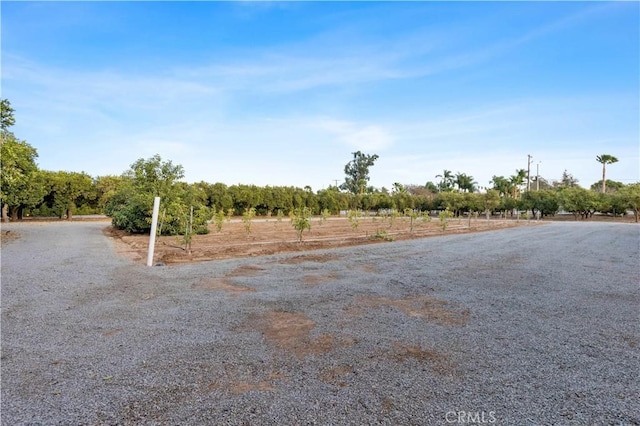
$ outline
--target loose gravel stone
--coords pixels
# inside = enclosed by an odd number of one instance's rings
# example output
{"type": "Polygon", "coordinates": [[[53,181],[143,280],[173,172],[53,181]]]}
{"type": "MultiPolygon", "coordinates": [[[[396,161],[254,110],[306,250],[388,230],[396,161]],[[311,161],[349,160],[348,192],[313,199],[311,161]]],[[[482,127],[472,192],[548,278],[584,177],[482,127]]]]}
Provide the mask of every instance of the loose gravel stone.
{"type": "Polygon", "coordinates": [[[149,268],[119,257],[103,232],[104,222],[11,223],[2,228],[20,235],[2,246],[2,383],[1,420],[5,425],[185,425],[222,424],[415,425],[481,423],[524,425],[640,424],[640,309],[640,229],[637,225],[581,222],[528,226],[476,234],[453,235],[349,248],[149,268]]]}

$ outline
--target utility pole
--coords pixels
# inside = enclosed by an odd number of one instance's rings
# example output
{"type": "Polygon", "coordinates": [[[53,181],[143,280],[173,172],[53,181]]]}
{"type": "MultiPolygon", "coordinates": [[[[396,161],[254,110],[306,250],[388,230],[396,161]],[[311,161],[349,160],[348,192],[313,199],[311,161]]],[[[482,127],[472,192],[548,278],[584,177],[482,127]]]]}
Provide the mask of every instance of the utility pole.
{"type": "Polygon", "coordinates": [[[542,161],[538,161],[536,165],[536,191],[539,191],[539,177],[540,179],[539,172],[539,165],[541,162],[542,161]]]}
{"type": "Polygon", "coordinates": [[[530,173],[531,159],[534,158],[530,155],[527,155],[528,159],[527,174],[527,192],[529,192],[530,188],[530,173]]]}
{"type": "Polygon", "coordinates": [[[338,188],[338,182],[339,180],[337,179],[332,180],[335,182],[335,187],[338,188]]]}

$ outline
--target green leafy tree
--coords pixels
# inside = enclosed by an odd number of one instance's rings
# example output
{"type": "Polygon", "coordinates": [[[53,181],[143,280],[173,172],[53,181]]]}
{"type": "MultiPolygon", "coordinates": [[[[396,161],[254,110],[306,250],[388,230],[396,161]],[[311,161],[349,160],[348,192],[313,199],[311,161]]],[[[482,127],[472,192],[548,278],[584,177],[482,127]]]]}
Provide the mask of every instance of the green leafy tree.
{"type": "Polygon", "coordinates": [[[602,192],[605,193],[606,191],[606,165],[608,164],[612,164],[618,162],[618,159],[614,156],[608,154],[604,154],[596,157],[596,161],[602,164],[602,192]]]}
{"type": "MultiPolygon", "coordinates": [[[[201,206],[195,202],[197,197],[188,193],[187,186],[178,183],[184,176],[184,168],[179,165],[173,165],[171,161],[163,161],[158,154],[148,159],[140,159],[133,163],[128,171],[123,174],[124,182],[121,188],[115,192],[105,207],[105,213],[111,217],[113,226],[133,233],[144,233],[149,232],[151,225],[151,219],[154,197],[159,196],[161,200],[160,210],[164,217],[162,229],[162,233],[168,235],[176,235],[183,234],[185,217],[189,214],[191,201],[195,201],[193,206],[196,210],[201,206]]],[[[207,233],[206,219],[198,219],[205,223],[194,222],[194,233],[207,233]]]]}
{"type": "Polygon", "coordinates": [[[217,232],[220,233],[222,230],[225,219],[225,211],[222,209],[218,209],[220,210],[216,211],[213,217],[217,232]]]}
{"type": "Polygon", "coordinates": [[[359,226],[362,215],[361,211],[357,210],[349,210],[347,214],[347,217],[354,231],[358,231],[357,230],[359,226]]]}
{"type": "Polygon", "coordinates": [[[410,194],[405,191],[403,192],[395,192],[392,196],[393,206],[399,211],[403,211],[406,209],[414,209],[414,197],[410,194]]]}
{"type": "Polygon", "coordinates": [[[574,186],[575,187],[563,188],[560,192],[560,201],[563,209],[573,214],[577,221],[579,216],[583,219],[587,219],[596,211],[597,205],[597,200],[596,193],[580,187],[574,186]]]}
{"type": "Polygon", "coordinates": [[[122,176],[107,175],[103,176],[100,176],[94,179],[94,186],[96,191],[97,205],[99,209],[103,210],[113,195],[124,186],[126,180],[122,176]]]}
{"type": "Polygon", "coordinates": [[[344,170],[346,176],[345,181],[341,186],[341,188],[355,195],[362,195],[365,191],[370,178],[369,175],[370,169],[375,163],[379,156],[375,154],[371,155],[365,154],[359,151],[353,153],[353,160],[346,164],[344,170]]]}
{"type": "Polygon", "coordinates": [[[558,188],[566,188],[577,187],[578,185],[578,181],[577,179],[573,177],[573,175],[566,170],[564,170],[560,181],[554,181],[553,183],[553,187],[558,188]]]}
{"type": "Polygon", "coordinates": [[[425,185],[425,189],[429,192],[433,194],[437,193],[439,190],[438,186],[434,183],[430,181],[428,181],[425,185]]]}
{"type": "Polygon", "coordinates": [[[470,212],[478,212],[483,210],[483,203],[482,194],[474,193],[463,193],[463,210],[470,212]]]}
{"type": "Polygon", "coordinates": [[[446,209],[455,215],[458,216],[464,204],[464,198],[463,194],[456,192],[442,192],[437,196],[436,201],[440,208],[441,209],[446,209]]]}
{"type": "Polygon", "coordinates": [[[590,190],[603,193],[608,192],[615,192],[625,186],[624,183],[607,179],[605,183],[605,189],[603,192],[603,185],[602,181],[595,182],[590,186],[590,190]]]}
{"type": "Polygon", "coordinates": [[[15,123],[14,110],[11,106],[10,102],[6,99],[2,99],[0,102],[0,131],[7,131],[9,127],[13,126],[15,123]]]}
{"type": "Polygon", "coordinates": [[[640,183],[635,183],[627,185],[622,188],[617,192],[616,196],[620,198],[620,202],[625,208],[633,211],[635,218],[635,222],[639,222],[640,202],[640,183]]]}
{"type": "Polygon", "coordinates": [[[415,222],[419,215],[419,214],[415,209],[407,208],[404,211],[405,216],[409,217],[410,221],[410,233],[414,233],[414,226],[415,222]]]}
{"type": "Polygon", "coordinates": [[[246,233],[249,234],[251,233],[252,220],[255,218],[256,214],[256,209],[253,207],[247,207],[244,211],[242,217],[242,219],[246,233]]]}
{"type": "Polygon", "coordinates": [[[31,211],[43,203],[44,199],[48,192],[48,187],[45,176],[45,172],[38,170],[29,174],[28,179],[22,181],[12,189],[18,189],[6,198],[7,203],[3,207],[11,205],[4,214],[9,214],[12,221],[21,220],[26,212],[31,211]]]}
{"type": "Polygon", "coordinates": [[[226,212],[226,210],[234,207],[233,198],[229,192],[227,185],[223,183],[218,182],[213,184],[206,184],[205,189],[207,196],[207,206],[218,211],[222,210],[226,212]]]}
{"type": "Polygon", "coordinates": [[[325,209],[322,210],[321,215],[321,224],[325,222],[331,217],[331,213],[330,210],[325,208],[325,209]]]}
{"type": "Polygon", "coordinates": [[[311,209],[308,207],[304,207],[300,208],[293,209],[293,214],[291,219],[292,225],[297,232],[298,242],[301,243],[303,238],[303,234],[304,230],[311,230],[311,220],[310,222],[311,214],[311,209]]]}
{"type": "Polygon", "coordinates": [[[86,200],[90,200],[95,197],[95,193],[93,179],[88,174],[81,172],[56,171],[58,172],[47,172],[46,177],[49,190],[49,201],[50,205],[60,218],[66,217],[68,220],[72,220],[75,209],[86,200]]]}
{"type": "Polygon", "coordinates": [[[448,220],[454,216],[454,213],[446,209],[439,212],[439,218],[442,230],[443,231],[445,231],[448,225],[448,220]]]}
{"type": "Polygon", "coordinates": [[[318,191],[317,195],[319,207],[322,210],[327,210],[333,214],[338,214],[342,210],[346,210],[349,205],[349,195],[344,193],[340,192],[337,187],[333,186],[323,190],[318,191]]]}
{"type": "Polygon", "coordinates": [[[498,208],[500,204],[500,193],[496,190],[488,190],[486,193],[482,194],[481,205],[486,215],[487,220],[489,220],[491,212],[498,208]]]}
{"type": "Polygon", "coordinates": [[[558,192],[554,190],[540,190],[538,191],[528,191],[523,197],[527,208],[531,209],[536,215],[542,217],[555,215],[559,211],[560,205],[560,201],[558,192]]]}
{"type": "Polygon", "coordinates": [[[0,146],[0,199],[2,206],[2,220],[8,220],[9,210],[13,220],[19,219],[24,208],[32,207],[41,202],[45,192],[38,172],[38,168],[36,164],[37,150],[26,142],[18,139],[13,133],[8,130],[15,122],[13,111],[8,100],[4,99],[0,103],[1,111],[0,146]]]}

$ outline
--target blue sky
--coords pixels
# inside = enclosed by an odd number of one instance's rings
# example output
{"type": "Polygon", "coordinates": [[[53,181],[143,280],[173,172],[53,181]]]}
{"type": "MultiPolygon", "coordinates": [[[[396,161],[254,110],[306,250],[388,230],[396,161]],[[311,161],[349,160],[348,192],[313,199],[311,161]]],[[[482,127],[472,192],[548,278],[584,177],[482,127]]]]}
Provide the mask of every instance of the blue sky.
{"type": "Polygon", "coordinates": [[[488,186],[493,175],[508,176],[527,165],[527,153],[533,156],[531,170],[550,180],[559,179],[565,168],[587,187],[601,178],[601,167],[594,158],[601,154],[614,154],[620,161],[608,167],[608,178],[628,183],[640,180],[640,89],[640,6],[638,2],[451,2],[2,2],[2,98],[8,98],[16,111],[14,133],[38,149],[41,169],[85,171],[93,176],[122,173],[136,160],[157,154],[185,167],[187,181],[306,186],[319,190],[344,179],[344,167],[357,149],[380,157],[371,171],[371,185],[390,188],[394,182],[423,185],[445,169],[472,175],[480,186],[488,186]]]}

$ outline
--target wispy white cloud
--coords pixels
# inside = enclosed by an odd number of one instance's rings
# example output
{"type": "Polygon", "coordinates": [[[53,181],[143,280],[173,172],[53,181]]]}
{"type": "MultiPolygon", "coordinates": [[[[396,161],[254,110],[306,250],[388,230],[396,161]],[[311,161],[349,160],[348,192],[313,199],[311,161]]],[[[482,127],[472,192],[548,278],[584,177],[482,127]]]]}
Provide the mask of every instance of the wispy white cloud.
{"type": "Polygon", "coordinates": [[[368,123],[359,123],[341,120],[323,118],[316,121],[312,120],[309,123],[310,127],[326,131],[331,135],[335,135],[338,140],[348,146],[358,150],[373,151],[377,151],[384,150],[392,146],[394,142],[394,138],[392,134],[381,126],[368,123]]]}

